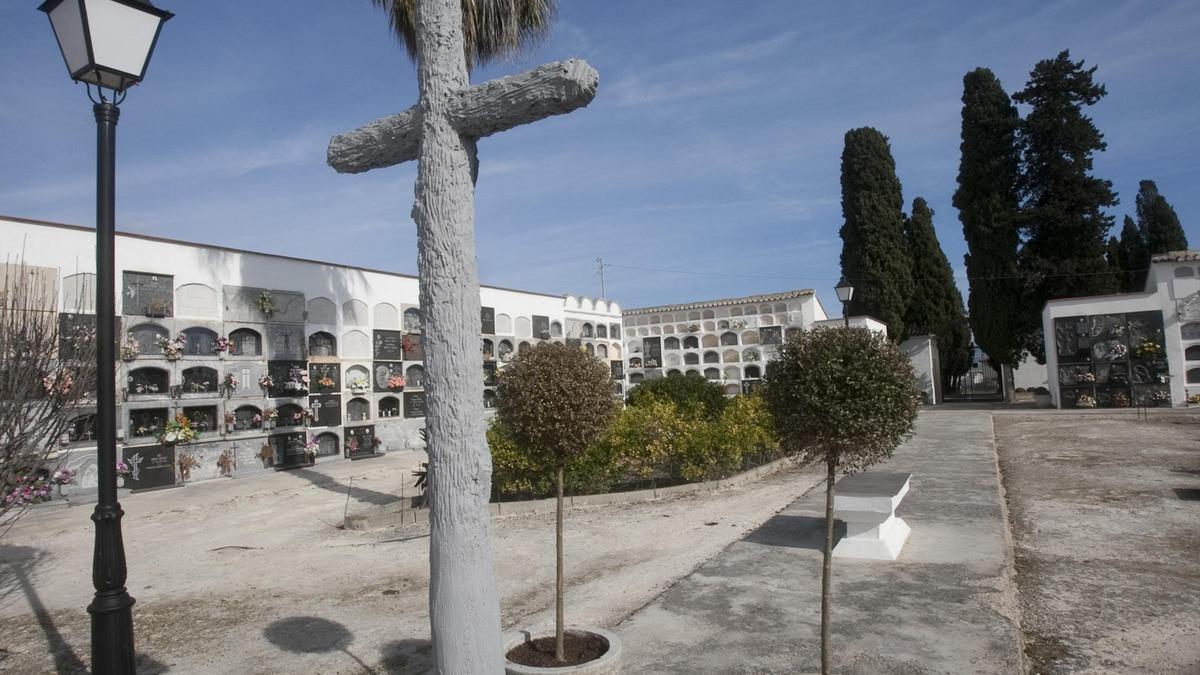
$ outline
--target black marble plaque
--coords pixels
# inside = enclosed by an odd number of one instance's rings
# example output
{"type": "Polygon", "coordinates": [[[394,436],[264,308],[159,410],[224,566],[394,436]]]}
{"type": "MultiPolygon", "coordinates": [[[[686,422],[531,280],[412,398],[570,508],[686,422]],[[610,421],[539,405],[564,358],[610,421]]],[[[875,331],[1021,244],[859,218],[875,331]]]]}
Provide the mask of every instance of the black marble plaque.
{"type": "Polygon", "coordinates": [[[292,397],[307,396],[309,385],[304,382],[308,374],[306,361],[269,361],[268,366],[268,371],[271,376],[273,384],[269,391],[270,397],[292,397]]]}
{"type": "Polygon", "coordinates": [[[173,315],[173,276],[147,273],[127,271],[123,273],[122,302],[123,313],[127,315],[138,315],[154,317],[169,317],[173,315]]]}
{"type": "Polygon", "coordinates": [[[330,427],[341,426],[342,422],[341,395],[336,394],[331,395],[314,395],[309,397],[309,404],[314,414],[309,426],[316,427],[330,427]]]}
{"type": "Polygon", "coordinates": [[[403,359],[406,361],[424,361],[424,353],[420,334],[413,333],[405,336],[407,338],[404,343],[406,346],[403,353],[403,359]]]}
{"type": "Polygon", "coordinates": [[[404,359],[403,342],[404,335],[401,331],[383,330],[375,330],[373,356],[374,360],[387,360],[398,361],[404,359]]]}
{"type": "Polygon", "coordinates": [[[339,391],[341,386],[341,365],[334,363],[309,363],[309,390],[316,394],[327,394],[339,391]]]}
{"type": "Polygon", "coordinates": [[[541,339],[550,339],[550,321],[548,316],[533,315],[532,318],[532,327],[533,337],[541,339]]]}
{"type": "Polygon", "coordinates": [[[403,398],[404,406],[404,418],[423,418],[426,414],[426,405],[425,392],[404,392],[403,398]]]}
{"type": "Polygon", "coordinates": [[[774,345],[783,343],[783,329],[779,326],[769,326],[760,328],[760,343],[767,345],[774,345]]]}
{"type": "Polygon", "coordinates": [[[151,445],[145,446],[123,447],[122,452],[123,461],[130,467],[130,473],[124,477],[124,486],[136,491],[173,486],[176,482],[176,446],[151,445]]]}
{"type": "Polygon", "coordinates": [[[661,367],[663,363],[662,358],[662,342],[660,337],[645,337],[643,340],[643,363],[645,368],[654,368],[661,367]]]}
{"type": "Polygon", "coordinates": [[[270,436],[270,442],[274,449],[275,469],[285,469],[306,466],[311,464],[305,449],[307,435],[303,432],[290,432],[270,436]]]}
{"type": "Polygon", "coordinates": [[[491,335],[495,334],[495,309],[491,307],[481,307],[481,333],[485,335],[491,335]]]}
{"type": "Polygon", "coordinates": [[[377,361],[373,363],[372,379],[374,392],[384,392],[401,391],[404,386],[394,387],[389,387],[389,381],[393,376],[403,378],[404,374],[403,362],[398,361],[377,361]]]}
{"type": "Polygon", "coordinates": [[[347,456],[352,459],[361,457],[374,455],[376,451],[374,443],[375,430],[373,425],[365,425],[345,428],[347,456]]]}
{"type": "Polygon", "coordinates": [[[613,380],[622,380],[624,376],[623,371],[623,362],[619,360],[613,360],[610,362],[613,380]]]}
{"type": "Polygon", "coordinates": [[[496,371],[497,373],[497,366],[495,362],[489,361],[483,363],[484,377],[484,386],[495,386],[497,383],[496,371]]]}

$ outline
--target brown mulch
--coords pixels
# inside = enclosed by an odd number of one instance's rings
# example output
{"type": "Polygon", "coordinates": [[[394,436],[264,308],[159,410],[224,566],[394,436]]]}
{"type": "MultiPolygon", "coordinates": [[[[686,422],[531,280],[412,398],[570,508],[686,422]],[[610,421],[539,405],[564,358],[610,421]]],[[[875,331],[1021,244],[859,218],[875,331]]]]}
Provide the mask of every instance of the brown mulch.
{"type": "Polygon", "coordinates": [[[553,635],[524,642],[510,650],[506,655],[508,660],[521,665],[535,667],[560,667],[578,665],[600,658],[608,651],[609,643],[603,637],[590,633],[567,631],[564,635],[564,661],[558,661],[555,657],[555,639],[553,635]]]}

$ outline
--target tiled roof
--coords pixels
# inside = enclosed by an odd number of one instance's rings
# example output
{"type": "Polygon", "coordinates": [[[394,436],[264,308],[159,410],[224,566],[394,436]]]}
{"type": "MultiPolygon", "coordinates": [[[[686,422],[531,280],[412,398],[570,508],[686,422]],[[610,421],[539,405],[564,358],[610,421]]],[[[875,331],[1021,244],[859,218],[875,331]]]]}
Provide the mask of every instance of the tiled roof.
{"type": "Polygon", "coordinates": [[[623,310],[622,315],[626,316],[685,310],[711,308],[742,304],[781,301],[814,295],[815,291],[811,289],[801,289],[785,292],[704,301],[689,303],[630,309],[623,310]]]}
{"type": "Polygon", "coordinates": [[[1200,250],[1181,250],[1153,255],[1151,260],[1155,263],[1162,262],[1183,262],[1200,261],[1200,250]]]}

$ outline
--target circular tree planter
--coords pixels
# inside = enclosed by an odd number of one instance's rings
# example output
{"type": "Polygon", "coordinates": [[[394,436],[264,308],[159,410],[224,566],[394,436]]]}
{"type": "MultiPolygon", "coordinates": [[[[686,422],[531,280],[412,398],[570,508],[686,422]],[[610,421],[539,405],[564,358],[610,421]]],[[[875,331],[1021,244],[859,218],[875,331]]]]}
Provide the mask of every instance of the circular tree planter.
{"type": "Polygon", "coordinates": [[[1048,408],[1052,407],[1052,401],[1050,393],[1035,393],[1033,397],[1035,405],[1039,408],[1048,408]]]}
{"type": "Polygon", "coordinates": [[[615,675],[620,673],[621,643],[618,637],[611,632],[591,626],[578,626],[565,629],[565,638],[569,652],[572,639],[598,639],[608,646],[597,658],[576,665],[554,666],[529,666],[514,662],[508,658],[509,653],[527,641],[548,640],[550,654],[553,654],[554,629],[550,627],[538,631],[520,630],[507,634],[504,641],[505,665],[505,675],[615,675]]]}

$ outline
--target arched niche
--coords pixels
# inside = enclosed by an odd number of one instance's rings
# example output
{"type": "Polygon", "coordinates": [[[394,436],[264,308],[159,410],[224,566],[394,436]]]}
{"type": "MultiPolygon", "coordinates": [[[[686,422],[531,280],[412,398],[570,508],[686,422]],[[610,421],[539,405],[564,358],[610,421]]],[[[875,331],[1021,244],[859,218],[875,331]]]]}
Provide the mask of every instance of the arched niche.
{"type": "Polygon", "coordinates": [[[596,356],[594,345],[589,343],[584,346],[586,352],[591,356],[596,356]]]}
{"type": "Polygon", "coordinates": [[[687,320],[692,321],[698,321],[702,319],[700,311],[690,311],[687,316],[687,320]]]}
{"type": "Polygon", "coordinates": [[[550,327],[551,337],[562,337],[563,333],[562,323],[557,321],[552,321],[550,327]]]}
{"type": "Polygon", "coordinates": [[[497,399],[495,391],[491,389],[485,389],[483,393],[483,405],[485,409],[491,409],[495,408],[497,399]]]}
{"type": "Polygon", "coordinates": [[[366,303],[360,300],[352,299],[344,302],[342,306],[343,324],[351,326],[365,326],[369,325],[368,316],[368,307],[366,303]]]}
{"type": "Polygon", "coordinates": [[[732,332],[725,332],[720,337],[720,344],[723,346],[735,346],[739,344],[739,342],[737,334],[732,332]]]}
{"type": "Polygon", "coordinates": [[[366,367],[361,365],[353,365],[346,368],[344,380],[345,388],[352,391],[368,391],[371,386],[371,377],[370,373],[366,367]]]}
{"type": "Polygon", "coordinates": [[[761,356],[760,352],[756,349],[747,349],[742,352],[742,360],[746,362],[755,362],[760,360],[761,356]]]}
{"type": "Polygon", "coordinates": [[[63,304],[62,311],[68,313],[94,313],[96,293],[95,287],[96,275],[92,273],[80,273],[64,276],[62,283],[63,304]]]}
{"type": "Polygon", "coordinates": [[[682,371],[675,369],[670,369],[665,372],[668,377],[677,376],[682,376],[682,371]]]}
{"type": "Polygon", "coordinates": [[[759,324],[762,326],[770,326],[775,325],[774,319],[770,314],[765,314],[759,317],[759,324]]]}
{"type": "Polygon", "coordinates": [[[716,331],[716,325],[715,321],[705,321],[702,325],[702,329],[707,332],[712,332],[716,331]]]}
{"type": "Polygon", "coordinates": [[[308,339],[308,352],[311,357],[335,357],[338,355],[336,337],[330,333],[323,331],[318,331],[310,335],[308,339]]]}
{"type": "Polygon", "coordinates": [[[175,316],[182,316],[212,318],[217,318],[217,293],[215,289],[205,284],[197,283],[179,285],[175,292],[175,316]]]}
{"type": "Polygon", "coordinates": [[[719,346],[719,341],[717,335],[707,334],[702,337],[701,346],[707,348],[715,347],[719,346]]]}
{"type": "Polygon", "coordinates": [[[529,351],[532,347],[531,343],[525,341],[521,341],[517,347],[518,354],[523,354],[529,351]]]}
{"type": "Polygon", "coordinates": [[[421,310],[416,307],[408,307],[403,312],[403,329],[408,332],[421,332],[423,324],[423,316],[421,310]]]}
{"type": "Polygon", "coordinates": [[[419,388],[424,387],[425,371],[422,365],[416,364],[407,367],[405,371],[406,386],[410,388],[419,388]]]}
{"type": "Polygon", "coordinates": [[[740,385],[735,383],[725,385],[724,391],[726,395],[731,396],[737,395],[741,393],[741,389],[740,385]]]}
{"type": "Polygon", "coordinates": [[[655,325],[650,327],[650,334],[654,336],[661,335],[662,331],[660,326],[655,325]]]}
{"type": "Polygon", "coordinates": [[[664,335],[671,334],[675,334],[675,326],[672,324],[666,324],[662,327],[662,331],[664,335]]]}
{"type": "Polygon", "coordinates": [[[490,361],[495,359],[495,349],[493,341],[487,338],[483,338],[481,345],[481,349],[483,360],[490,361]]]}
{"type": "Polygon", "coordinates": [[[512,343],[509,339],[504,339],[499,341],[497,348],[497,357],[503,359],[512,353],[514,348],[512,343]]]}
{"type": "Polygon", "coordinates": [[[317,435],[315,439],[318,445],[317,456],[335,456],[340,454],[340,440],[336,434],[332,432],[324,432],[317,435]]]}
{"type": "Polygon", "coordinates": [[[400,417],[400,401],[398,397],[394,396],[384,396],[379,400],[378,407],[378,417],[383,418],[400,417]]]}
{"type": "Polygon", "coordinates": [[[371,338],[363,331],[357,330],[351,330],[346,332],[342,336],[342,356],[354,358],[370,358],[372,354],[371,338]]]}
{"type": "Polygon", "coordinates": [[[739,353],[735,350],[730,349],[726,350],[722,353],[722,362],[729,363],[735,363],[739,361],[740,357],[739,353]]]}
{"type": "Polygon", "coordinates": [[[754,379],[761,378],[761,370],[759,366],[755,365],[747,365],[744,370],[744,378],[749,379],[754,379]]]}
{"type": "Polygon", "coordinates": [[[743,316],[743,311],[741,307],[734,306],[730,309],[729,313],[731,317],[739,317],[743,316]]]}
{"type": "Polygon", "coordinates": [[[699,339],[695,336],[689,335],[684,338],[683,343],[683,349],[695,349],[700,347],[699,339]]]}
{"type": "Polygon", "coordinates": [[[701,317],[703,319],[715,319],[715,312],[711,309],[703,310],[701,317]]]}
{"type": "MultiPolygon", "coordinates": [[[[513,335],[513,324],[511,316],[501,313],[496,315],[495,320],[495,326],[496,334],[501,335],[513,335]]],[[[561,335],[561,323],[559,329],[561,335]]]]}
{"type": "Polygon", "coordinates": [[[386,329],[398,329],[400,326],[400,321],[399,312],[396,306],[386,302],[376,303],[374,310],[374,323],[375,327],[386,329]]]}
{"type": "Polygon", "coordinates": [[[644,327],[638,327],[638,336],[643,337],[648,337],[650,333],[648,328],[644,327]]]}
{"type": "Polygon", "coordinates": [[[608,327],[604,324],[598,324],[595,326],[596,336],[598,338],[604,339],[608,338],[608,327]]]}
{"type": "Polygon", "coordinates": [[[730,321],[723,319],[717,322],[717,330],[728,330],[730,326],[730,321]]]}
{"type": "Polygon", "coordinates": [[[170,381],[168,370],[152,367],[143,367],[131,370],[127,376],[127,391],[130,396],[159,395],[168,394],[170,381]]]}
{"type": "Polygon", "coordinates": [[[684,365],[694,365],[699,364],[700,358],[698,354],[694,353],[684,353],[684,365]]]}
{"type": "Polygon", "coordinates": [[[618,338],[621,334],[621,328],[619,324],[610,324],[609,329],[609,333],[610,337],[614,339],[618,338]]]}
{"type": "Polygon", "coordinates": [[[741,336],[741,343],[747,345],[759,343],[759,336],[757,330],[745,330],[741,336]]]}
{"type": "Polygon", "coordinates": [[[182,382],[182,392],[187,394],[208,393],[217,393],[220,382],[220,377],[215,369],[203,366],[195,366],[183,370],[181,374],[182,382]]]}
{"type": "Polygon", "coordinates": [[[1187,340],[1200,340],[1200,322],[1192,322],[1181,325],[1181,338],[1187,340]]]}
{"type": "Polygon", "coordinates": [[[278,417],[275,423],[277,427],[304,427],[303,409],[299,405],[292,403],[287,403],[277,407],[278,417]]]}
{"type": "Polygon", "coordinates": [[[163,354],[157,342],[159,338],[167,339],[169,335],[167,329],[156,324],[144,323],[131,327],[127,332],[128,336],[135,342],[141,355],[153,356],[163,354]]]}
{"type": "Polygon", "coordinates": [[[328,298],[322,297],[315,297],[308,300],[306,305],[307,311],[307,316],[306,321],[310,324],[331,325],[336,325],[337,321],[337,313],[335,303],[328,298]]]}
{"type": "Polygon", "coordinates": [[[703,363],[719,363],[720,359],[719,354],[715,351],[708,351],[703,354],[703,363]]]}
{"type": "Polygon", "coordinates": [[[1185,360],[1190,361],[1200,361],[1200,345],[1195,345],[1188,347],[1185,351],[1185,360]]]}
{"type": "Polygon", "coordinates": [[[244,405],[234,409],[234,426],[235,430],[248,430],[261,428],[262,418],[262,411],[258,407],[251,405],[244,405]]]}
{"type": "Polygon", "coordinates": [[[592,323],[584,322],[581,327],[581,338],[594,338],[594,329],[592,323]]]}
{"type": "Polygon", "coordinates": [[[1192,368],[1187,371],[1186,376],[1186,384],[1200,384],[1200,368],[1192,368]]]}
{"type": "Polygon", "coordinates": [[[212,356],[216,354],[215,349],[218,336],[215,331],[202,327],[189,327],[182,331],[185,341],[183,353],[188,356],[212,356]]]}
{"type": "Polygon", "coordinates": [[[643,381],[644,377],[641,373],[631,373],[629,376],[629,380],[631,384],[639,384],[643,381]]]}
{"type": "Polygon", "coordinates": [[[669,337],[664,339],[663,346],[664,350],[676,350],[680,349],[680,340],[675,337],[669,337]]]}
{"type": "Polygon", "coordinates": [[[642,359],[639,357],[631,357],[629,360],[629,368],[642,368],[642,359]]]}
{"type": "Polygon", "coordinates": [[[724,368],[723,374],[725,379],[732,380],[739,380],[741,376],[741,369],[736,366],[728,366],[724,368]]]}
{"type": "Polygon", "coordinates": [[[362,421],[370,420],[370,407],[367,399],[360,397],[356,397],[349,400],[347,404],[347,421],[351,422],[362,421]]]}
{"type": "Polygon", "coordinates": [[[704,370],[704,377],[708,380],[713,381],[721,379],[721,371],[717,368],[708,368],[704,370]]]}
{"type": "Polygon", "coordinates": [[[670,366],[676,366],[681,365],[681,359],[680,354],[676,353],[669,353],[665,355],[665,365],[670,366]]]}
{"type": "Polygon", "coordinates": [[[530,317],[520,316],[515,319],[515,334],[517,337],[526,338],[532,337],[532,330],[530,317]]]}
{"type": "Polygon", "coordinates": [[[97,424],[97,416],[93,413],[83,415],[79,415],[71,419],[67,426],[68,442],[86,442],[95,440],[98,432],[97,424]]]}
{"type": "Polygon", "coordinates": [[[608,359],[608,349],[606,345],[602,344],[598,344],[596,347],[596,357],[603,359],[608,359]]]}
{"type": "Polygon", "coordinates": [[[255,330],[248,328],[240,328],[231,332],[228,337],[229,343],[229,353],[233,356],[262,356],[262,336],[255,330]]]}

